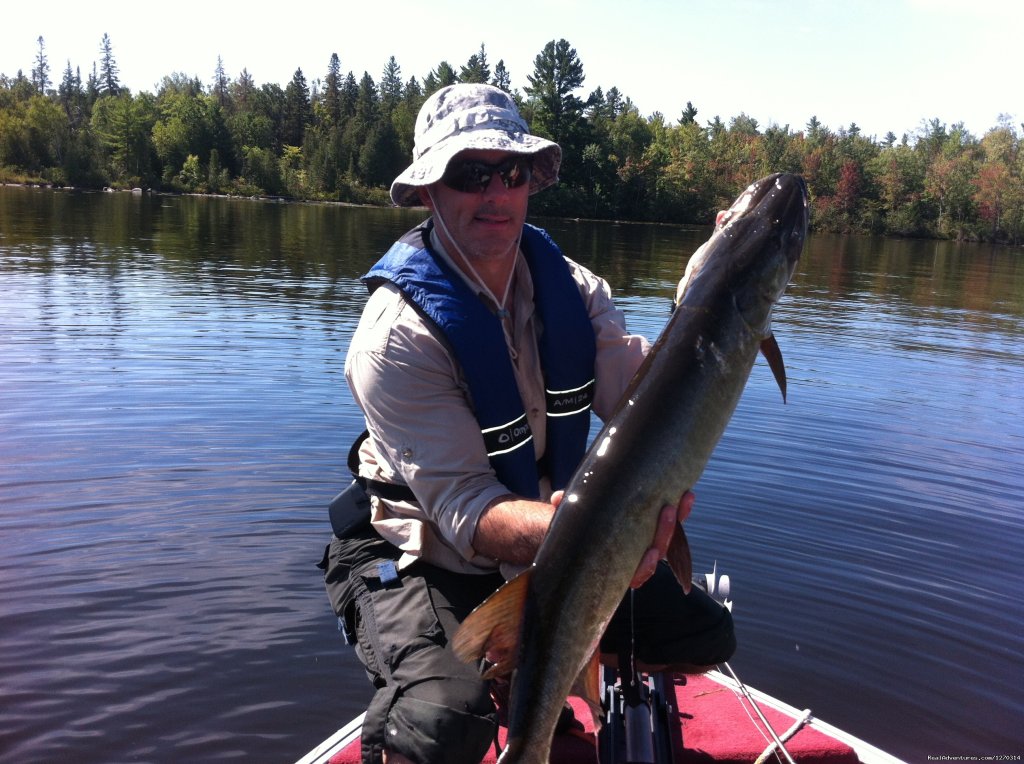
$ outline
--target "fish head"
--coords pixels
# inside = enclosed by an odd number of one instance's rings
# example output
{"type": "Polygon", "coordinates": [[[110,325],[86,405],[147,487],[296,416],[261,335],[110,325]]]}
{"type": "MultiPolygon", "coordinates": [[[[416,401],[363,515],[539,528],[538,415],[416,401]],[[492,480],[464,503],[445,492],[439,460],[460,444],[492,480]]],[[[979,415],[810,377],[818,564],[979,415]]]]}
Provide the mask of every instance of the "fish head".
{"type": "Polygon", "coordinates": [[[746,210],[733,220],[724,221],[726,227],[734,225],[750,240],[751,246],[740,249],[745,257],[738,258],[737,267],[742,268],[750,277],[739,281],[735,294],[737,305],[749,325],[760,330],[763,336],[770,334],[770,319],[772,307],[782,296],[794,273],[806,238],[809,219],[809,205],[806,184],[799,175],[779,173],[755,182],[741,196],[740,201],[746,203],[746,210]]]}
{"type": "Polygon", "coordinates": [[[718,283],[720,279],[727,279],[737,306],[749,326],[762,336],[769,336],[771,310],[783,293],[795,270],[806,237],[809,218],[809,204],[806,184],[799,175],[778,172],[752,183],[721,216],[714,234],[692,257],[680,286],[678,301],[682,301],[691,287],[700,292],[698,284],[703,278],[718,283]]]}

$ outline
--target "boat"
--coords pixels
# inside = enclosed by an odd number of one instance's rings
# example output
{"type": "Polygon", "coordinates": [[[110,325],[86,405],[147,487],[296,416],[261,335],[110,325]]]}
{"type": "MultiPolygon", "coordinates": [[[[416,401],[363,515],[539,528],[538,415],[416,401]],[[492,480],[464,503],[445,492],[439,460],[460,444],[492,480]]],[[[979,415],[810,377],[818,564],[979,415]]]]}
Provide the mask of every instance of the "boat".
{"type": "MultiPolygon", "coordinates": [[[[605,721],[599,734],[595,731],[586,702],[573,696],[567,700],[584,729],[554,736],[550,760],[554,764],[668,764],[729,764],[775,762],[786,764],[904,764],[900,759],[814,716],[810,709],[800,709],[743,683],[727,662],[704,674],[626,674],[627,691],[623,691],[624,679],[611,669],[605,669],[601,687],[605,721]]],[[[359,764],[361,714],[301,758],[296,764],[359,764]]],[[[695,582],[730,609],[728,576],[718,576],[717,563],[714,570],[695,582]]],[[[505,729],[500,727],[497,741],[481,764],[495,763],[505,740],[505,729]]]]}
{"type": "MultiPolygon", "coordinates": [[[[585,703],[575,697],[570,699],[577,719],[584,722],[585,733],[556,735],[551,755],[551,764],[608,764],[615,761],[696,763],[789,762],[806,764],[902,764],[900,759],[814,716],[809,709],[801,710],[765,693],[742,684],[727,665],[700,675],[662,675],[650,678],[663,680],[666,702],[670,753],[657,752],[657,735],[651,735],[652,744],[639,744],[640,752],[623,756],[620,749],[619,756],[597,755],[600,747],[608,744],[607,731],[613,728],[611,720],[605,725],[606,735],[596,736],[585,703]]],[[[344,726],[299,760],[296,764],[356,764],[360,762],[361,715],[344,726]]],[[[483,760],[483,764],[496,762],[498,751],[496,745],[483,760]]],[[[500,728],[497,746],[504,744],[504,728],[500,728]]]]}

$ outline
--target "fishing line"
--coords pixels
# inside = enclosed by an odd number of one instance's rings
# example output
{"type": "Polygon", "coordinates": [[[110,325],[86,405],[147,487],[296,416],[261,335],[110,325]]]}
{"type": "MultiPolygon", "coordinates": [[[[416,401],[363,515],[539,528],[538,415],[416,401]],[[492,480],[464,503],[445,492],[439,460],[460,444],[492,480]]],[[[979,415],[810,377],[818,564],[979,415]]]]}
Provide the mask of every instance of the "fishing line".
{"type": "Polygon", "coordinates": [[[638,677],[636,665],[636,652],[635,648],[636,638],[635,611],[635,589],[630,588],[629,592],[630,606],[630,680],[631,686],[638,677]]]}

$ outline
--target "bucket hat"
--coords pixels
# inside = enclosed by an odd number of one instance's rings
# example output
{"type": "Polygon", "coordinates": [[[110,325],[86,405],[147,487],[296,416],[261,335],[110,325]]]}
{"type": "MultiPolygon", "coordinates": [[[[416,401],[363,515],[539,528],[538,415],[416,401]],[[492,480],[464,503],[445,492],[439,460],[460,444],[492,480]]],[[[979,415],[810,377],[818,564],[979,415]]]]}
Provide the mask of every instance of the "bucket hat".
{"type": "Polygon", "coordinates": [[[497,150],[533,156],[529,193],[533,194],[556,183],[562,150],[556,143],[529,133],[528,125],[520,115],[511,96],[498,88],[482,84],[460,83],[445,87],[431,95],[420,109],[415,126],[413,163],[393,181],[390,192],[393,202],[399,206],[414,206],[419,204],[418,187],[427,186],[441,179],[451,159],[464,150],[497,150]]]}

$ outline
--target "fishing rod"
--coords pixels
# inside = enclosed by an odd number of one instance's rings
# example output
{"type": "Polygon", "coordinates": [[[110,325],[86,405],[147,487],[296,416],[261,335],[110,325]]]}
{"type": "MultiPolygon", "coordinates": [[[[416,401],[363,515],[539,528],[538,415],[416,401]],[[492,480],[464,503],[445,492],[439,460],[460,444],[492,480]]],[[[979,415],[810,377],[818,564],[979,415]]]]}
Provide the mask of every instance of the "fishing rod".
{"type": "Polygon", "coordinates": [[[681,743],[681,736],[674,733],[675,714],[673,680],[667,672],[654,672],[642,675],[637,666],[635,651],[634,592],[630,590],[630,630],[631,638],[629,649],[620,653],[617,668],[605,667],[602,676],[602,702],[605,708],[606,721],[598,735],[599,761],[617,764],[670,764],[675,761],[676,742],[681,743]]]}
{"type": "MultiPolygon", "coordinates": [[[[618,668],[603,667],[601,697],[605,712],[605,722],[598,735],[599,761],[614,764],[670,764],[675,761],[676,748],[682,748],[682,734],[678,724],[678,710],[675,706],[674,677],[666,672],[640,673],[635,658],[635,646],[632,640],[629,649],[619,656],[618,668]]],[[[756,761],[761,764],[771,756],[781,753],[789,764],[796,764],[784,745],[807,721],[810,715],[808,710],[781,736],[776,732],[746,687],[728,662],[723,662],[724,667],[771,737],[771,743],[756,761]]],[[[731,585],[728,575],[719,575],[716,562],[711,572],[694,581],[724,607],[731,611],[733,602],[729,599],[731,585]]],[[[632,624],[632,594],[631,590],[631,634],[635,633],[632,624]]]]}

